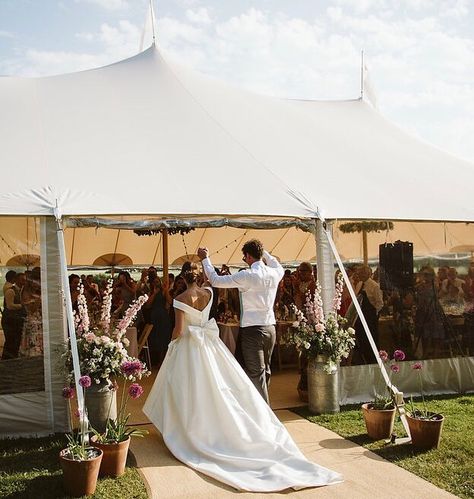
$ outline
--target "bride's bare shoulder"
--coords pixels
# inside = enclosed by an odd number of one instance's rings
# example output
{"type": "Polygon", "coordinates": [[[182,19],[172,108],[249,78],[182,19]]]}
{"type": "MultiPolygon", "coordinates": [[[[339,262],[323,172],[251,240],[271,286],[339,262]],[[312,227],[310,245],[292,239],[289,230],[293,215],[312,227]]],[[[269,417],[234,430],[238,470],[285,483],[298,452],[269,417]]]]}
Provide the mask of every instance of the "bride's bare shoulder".
{"type": "Polygon", "coordinates": [[[174,298],[176,301],[190,305],[190,298],[188,290],[185,291],[178,295],[174,298]]]}

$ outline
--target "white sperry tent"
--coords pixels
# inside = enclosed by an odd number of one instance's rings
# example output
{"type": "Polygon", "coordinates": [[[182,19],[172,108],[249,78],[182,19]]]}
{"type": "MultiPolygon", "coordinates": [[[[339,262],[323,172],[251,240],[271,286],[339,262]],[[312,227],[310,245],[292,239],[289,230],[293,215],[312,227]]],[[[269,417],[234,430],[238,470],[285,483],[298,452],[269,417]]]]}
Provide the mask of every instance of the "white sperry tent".
{"type": "MultiPolygon", "coordinates": [[[[0,78],[0,162],[3,174],[0,189],[0,229],[3,217],[39,217],[39,233],[35,234],[40,245],[44,344],[44,386],[32,392],[0,394],[0,434],[46,433],[67,427],[60,392],[62,380],[57,368],[57,348],[65,339],[62,288],[67,290],[66,271],[67,257],[61,227],[73,228],[158,229],[165,227],[197,227],[201,229],[229,226],[247,230],[297,227],[316,232],[319,275],[327,299],[333,287],[333,260],[318,215],[327,218],[401,220],[474,221],[474,207],[471,203],[474,167],[413,138],[386,121],[364,101],[326,102],[288,101],[255,95],[210,79],[164,60],[158,49],[154,46],[134,57],[103,68],[73,74],[31,79],[8,77],[0,78]],[[445,198],[446,187],[456,195],[445,198]]],[[[94,244],[90,237],[83,244],[94,244]]]]}

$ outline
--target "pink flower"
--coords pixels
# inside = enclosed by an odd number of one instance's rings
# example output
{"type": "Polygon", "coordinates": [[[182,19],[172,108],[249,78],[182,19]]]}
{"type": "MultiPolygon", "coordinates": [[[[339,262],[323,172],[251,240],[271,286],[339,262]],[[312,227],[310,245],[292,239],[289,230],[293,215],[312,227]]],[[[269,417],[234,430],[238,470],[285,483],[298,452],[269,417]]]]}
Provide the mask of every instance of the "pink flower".
{"type": "Polygon", "coordinates": [[[135,383],[132,383],[129,388],[128,393],[131,398],[136,399],[140,397],[143,393],[144,390],[143,389],[139,384],[135,383]]]}
{"type": "Polygon", "coordinates": [[[392,372],[397,373],[399,373],[400,369],[400,367],[396,364],[392,364],[390,368],[392,372]]]}
{"type": "Polygon", "coordinates": [[[94,333],[90,332],[89,332],[84,335],[85,340],[89,343],[93,343],[96,337],[94,333]]]}
{"type": "Polygon", "coordinates": [[[75,393],[74,388],[70,387],[64,387],[62,391],[62,396],[67,399],[70,399],[74,398],[75,393]]]}
{"type": "Polygon", "coordinates": [[[315,330],[318,332],[322,332],[326,329],[325,328],[324,324],[321,323],[317,323],[315,327],[315,330]]]}
{"type": "Polygon", "coordinates": [[[421,362],[417,362],[412,365],[412,369],[417,370],[421,370],[422,368],[423,367],[421,362]]]}
{"type": "Polygon", "coordinates": [[[403,361],[405,358],[405,353],[401,350],[395,350],[394,353],[394,360],[399,361],[403,361]]]}
{"type": "Polygon", "coordinates": [[[121,368],[122,373],[127,377],[134,377],[138,376],[142,373],[143,367],[141,361],[137,360],[133,360],[129,361],[126,361],[122,363],[121,368]]]}
{"type": "Polygon", "coordinates": [[[379,355],[382,361],[385,362],[387,361],[389,357],[387,352],[384,350],[380,350],[379,353],[379,355]]]}
{"type": "Polygon", "coordinates": [[[85,376],[80,377],[79,382],[80,386],[84,387],[82,388],[87,388],[91,386],[92,383],[91,378],[87,375],[83,375],[85,376]]]}
{"type": "Polygon", "coordinates": [[[75,413],[74,413],[77,418],[80,418],[81,416],[81,411],[78,409],[76,409],[75,413]]]}

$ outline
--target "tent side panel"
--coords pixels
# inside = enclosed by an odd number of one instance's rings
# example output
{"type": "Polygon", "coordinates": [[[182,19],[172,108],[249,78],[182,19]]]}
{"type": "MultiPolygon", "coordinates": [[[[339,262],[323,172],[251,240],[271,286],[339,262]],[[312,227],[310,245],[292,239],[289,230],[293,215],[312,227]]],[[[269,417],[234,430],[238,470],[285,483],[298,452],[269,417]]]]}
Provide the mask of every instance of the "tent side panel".
{"type": "Polygon", "coordinates": [[[60,265],[56,223],[54,217],[43,217],[41,227],[44,252],[42,250],[42,261],[44,262],[45,280],[44,294],[46,298],[43,314],[43,323],[45,339],[45,386],[48,397],[48,412],[50,416],[52,431],[57,432],[68,431],[67,407],[62,395],[62,388],[64,384],[64,374],[62,370],[61,356],[66,340],[66,327],[64,315],[60,272],[60,265]]]}

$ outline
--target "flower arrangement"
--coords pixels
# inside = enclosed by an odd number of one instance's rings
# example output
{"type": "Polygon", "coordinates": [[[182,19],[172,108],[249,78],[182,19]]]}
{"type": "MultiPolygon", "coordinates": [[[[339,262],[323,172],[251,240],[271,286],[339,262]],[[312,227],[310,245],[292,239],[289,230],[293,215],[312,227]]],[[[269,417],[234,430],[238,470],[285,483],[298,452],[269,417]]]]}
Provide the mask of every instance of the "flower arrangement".
{"type": "MultiPolygon", "coordinates": [[[[110,312],[112,300],[112,281],[109,280],[103,302],[100,321],[97,327],[91,328],[83,285],[79,285],[78,312],[74,315],[77,345],[80,362],[80,370],[82,374],[87,374],[91,379],[93,383],[99,384],[103,382],[110,384],[113,378],[122,375],[121,367],[124,362],[131,360],[127,352],[128,340],[125,336],[126,329],[132,322],[143,305],[148,299],[147,295],[142,296],[131,304],[120,321],[112,329],[111,316],[110,312]]],[[[72,384],[73,380],[72,359],[70,349],[67,348],[65,354],[65,363],[68,369],[68,381],[72,384]]]]}
{"type": "MultiPolygon", "coordinates": [[[[129,399],[138,399],[143,393],[143,387],[135,381],[149,375],[149,371],[141,361],[136,359],[132,359],[123,362],[120,368],[122,377],[124,378],[120,407],[116,419],[107,418],[106,428],[104,433],[100,433],[92,429],[98,442],[104,444],[124,442],[131,436],[137,436],[142,437],[148,433],[148,431],[134,428],[127,427],[128,422],[130,415],[126,411],[127,403],[129,399]]],[[[118,386],[114,384],[114,390],[118,386]]],[[[110,415],[110,406],[109,408],[109,417],[110,415]]]]}
{"type": "Polygon", "coordinates": [[[332,309],[325,318],[323,310],[320,285],[317,281],[314,296],[307,292],[303,312],[293,305],[291,305],[296,315],[296,320],[288,332],[288,343],[294,344],[299,351],[310,359],[314,359],[319,355],[325,355],[328,359],[324,367],[325,372],[332,373],[342,358],[347,358],[355,344],[355,332],[353,328],[346,328],[347,321],[338,314],[344,285],[342,273],[338,275],[332,309]]]}

